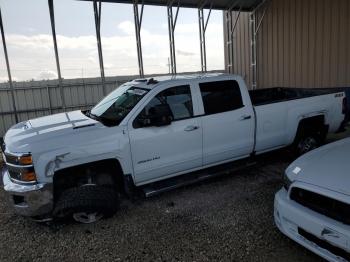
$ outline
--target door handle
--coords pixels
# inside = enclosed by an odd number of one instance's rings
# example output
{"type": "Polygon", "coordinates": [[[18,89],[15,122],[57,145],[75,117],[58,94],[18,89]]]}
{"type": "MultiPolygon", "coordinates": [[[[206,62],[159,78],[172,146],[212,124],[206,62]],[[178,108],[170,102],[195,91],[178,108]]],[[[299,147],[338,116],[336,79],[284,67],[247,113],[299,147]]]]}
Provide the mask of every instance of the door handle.
{"type": "Polygon", "coordinates": [[[240,121],[242,121],[251,119],[251,115],[244,115],[240,117],[240,121]]]}
{"type": "Polygon", "coordinates": [[[195,126],[191,125],[192,126],[188,126],[183,130],[188,132],[193,131],[199,129],[199,126],[195,126]]]}

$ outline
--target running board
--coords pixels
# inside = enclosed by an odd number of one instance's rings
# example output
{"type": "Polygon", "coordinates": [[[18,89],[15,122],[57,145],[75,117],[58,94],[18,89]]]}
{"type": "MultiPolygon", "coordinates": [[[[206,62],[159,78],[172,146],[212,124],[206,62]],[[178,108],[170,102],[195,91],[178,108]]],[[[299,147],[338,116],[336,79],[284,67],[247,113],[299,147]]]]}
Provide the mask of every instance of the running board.
{"type": "Polygon", "coordinates": [[[190,173],[178,176],[161,181],[157,182],[141,187],[141,189],[144,193],[146,197],[150,197],[161,193],[175,189],[181,187],[189,185],[202,181],[215,177],[229,174],[234,171],[235,171],[252,166],[256,164],[256,162],[246,160],[242,163],[240,159],[239,161],[231,162],[230,163],[190,173]]]}

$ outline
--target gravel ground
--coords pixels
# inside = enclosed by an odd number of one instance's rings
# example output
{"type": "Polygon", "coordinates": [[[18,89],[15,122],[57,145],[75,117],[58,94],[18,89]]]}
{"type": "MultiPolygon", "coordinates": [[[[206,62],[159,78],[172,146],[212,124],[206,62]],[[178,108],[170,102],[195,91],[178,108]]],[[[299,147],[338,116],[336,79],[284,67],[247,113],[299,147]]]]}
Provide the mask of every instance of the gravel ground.
{"type": "MultiPolygon", "coordinates": [[[[276,228],[273,221],[273,202],[274,194],[281,186],[281,174],[291,160],[282,153],[278,152],[260,158],[255,166],[203,183],[165,193],[152,198],[123,203],[121,210],[117,215],[93,225],[84,225],[72,224],[53,226],[40,225],[14,214],[6,201],[0,201],[0,261],[51,261],[55,260],[74,261],[231,261],[319,261],[320,259],[282,235],[276,228]]],[[[4,191],[0,189],[0,199],[5,199],[4,191]]]]}
{"type": "Polygon", "coordinates": [[[4,190],[0,188],[0,237],[0,261],[167,261],[315,261],[321,261],[321,259],[281,234],[276,228],[273,221],[273,201],[275,192],[281,188],[281,174],[292,160],[284,150],[258,157],[256,165],[225,176],[187,187],[171,191],[152,198],[123,202],[120,212],[111,218],[103,220],[93,225],[68,224],[64,225],[49,225],[38,224],[14,214],[7,202],[4,190]]]}

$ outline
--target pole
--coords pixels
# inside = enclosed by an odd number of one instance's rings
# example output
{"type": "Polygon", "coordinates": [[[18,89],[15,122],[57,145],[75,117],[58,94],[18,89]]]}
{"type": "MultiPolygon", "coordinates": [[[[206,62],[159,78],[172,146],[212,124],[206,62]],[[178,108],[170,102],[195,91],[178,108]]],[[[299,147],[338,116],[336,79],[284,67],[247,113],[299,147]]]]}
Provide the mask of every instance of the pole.
{"type": "Polygon", "coordinates": [[[138,59],[139,73],[140,77],[142,78],[144,77],[143,58],[142,53],[141,34],[141,29],[143,13],[144,5],[142,2],[141,11],[141,15],[139,16],[138,0],[134,0],[133,3],[134,16],[135,32],[137,48],[138,59]]]}
{"type": "Polygon", "coordinates": [[[58,76],[58,80],[62,105],[63,110],[67,109],[66,108],[65,100],[64,96],[62,78],[58,51],[55,27],[54,7],[53,0],[48,0],[49,11],[50,15],[50,19],[52,34],[54,46],[55,55],[57,71],[58,76]]]}
{"type": "Polygon", "coordinates": [[[105,77],[104,66],[102,48],[100,31],[101,23],[101,1],[99,1],[99,5],[97,8],[97,1],[93,1],[94,16],[96,33],[97,44],[99,61],[100,71],[102,84],[103,90],[103,94],[106,95],[107,93],[105,83],[105,77]]]}
{"type": "Polygon", "coordinates": [[[8,74],[9,83],[11,91],[11,95],[13,108],[15,116],[15,120],[17,124],[18,122],[18,117],[16,105],[15,100],[15,95],[14,90],[11,73],[7,50],[6,43],[5,35],[4,30],[1,12],[1,7],[0,9],[0,25],[2,40],[5,57],[7,70],[8,74]]]}
{"type": "Polygon", "coordinates": [[[179,10],[179,2],[178,4],[175,16],[175,18],[174,20],[172,7],[174,1],[170,1],[168,4],[167,8],[168,22],[169,44],[170,48],[170,56],[171,68],[171,72],[172,74],[176,74],[177,73],[176,64],[176,57],[175,44],[175,40],[174,33],[178,16],[179,10]]]}
{"type": "Polygon", "coordinates": [[[208,15],[205,22],[204,23],[205,18],[204,15],[204,11],[203,6],[198,8],[199,29],[200,38],[200,42],[201,62],[201,71],[203,72],[207,72],[207,66],[206,47],[206,40],[205,35],[206,37],[206,31],[209,20],[211,13],[212,8],[212,4],[211,4],[208,15]]]}

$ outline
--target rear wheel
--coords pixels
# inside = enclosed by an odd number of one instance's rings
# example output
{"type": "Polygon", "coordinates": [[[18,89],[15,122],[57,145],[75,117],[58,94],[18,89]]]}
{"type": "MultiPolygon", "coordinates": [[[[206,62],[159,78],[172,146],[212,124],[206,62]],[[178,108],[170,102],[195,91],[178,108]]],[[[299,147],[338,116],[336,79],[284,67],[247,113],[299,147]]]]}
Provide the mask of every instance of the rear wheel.
{"type": "Polygon", "coordinates": [[[296,149],[298,155],[302,155],[319,147],[320,146],[319,139],[316,135],[309,135],[302,137],[298,142],[296,149]]]}
{"type": "Polygon", "coordinates": [[[56,204],[53,214],[56,219],[62,219],[73,218],[76,222],[83,223],[92,223],[96,222],[102,218],[112,216],[117,211],[118,203],[118,195],[115,189],[111,187],[91,184],[87,184],[78,187],[70,188],[62,192],[56,204]]]}

